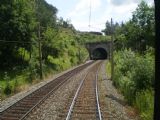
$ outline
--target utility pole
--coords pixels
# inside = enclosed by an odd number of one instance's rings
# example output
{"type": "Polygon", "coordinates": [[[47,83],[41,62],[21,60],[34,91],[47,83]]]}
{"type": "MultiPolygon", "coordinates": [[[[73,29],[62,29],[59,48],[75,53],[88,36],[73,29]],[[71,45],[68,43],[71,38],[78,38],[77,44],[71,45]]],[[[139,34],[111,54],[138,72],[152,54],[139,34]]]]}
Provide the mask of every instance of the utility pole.
{"type": "Polygon", "coordinates": [[[113,34],[113,22],[111,17],[111,80],[113,80],[114,76],[114,57],[113,53],[114,51],[114,47],[113,34]]]}
{"type": "Polygon", "coordinates": [[[89,18],[89,28],[91,26],[90,21],[91,23],[91,0],[90,1],[90,5],[89,18]]]}
{"type": "Polygon", "coordinates": [[[81,64],[81,56],[80,49],[80,45],[79,47],[79,61],[81,64]]]}
{"type": "Polygon", "coordinates": [[[40,22],[38,25],[38,41],[39,55],[39,62],[40,68],[39,69],[40,79],[43,79],[43,75],[42,64],[42,56],[41,45],[41,41],[40,28],[40,22]]]}
{"type": "Polygon", "coordinates": [[[81,56],[80,53],[81,55],[80,50],[80,45],[81,47],[80,39],[79,35],[77,35],[78,47],[78,51],[79,63],[81,63],[81,56]]]}

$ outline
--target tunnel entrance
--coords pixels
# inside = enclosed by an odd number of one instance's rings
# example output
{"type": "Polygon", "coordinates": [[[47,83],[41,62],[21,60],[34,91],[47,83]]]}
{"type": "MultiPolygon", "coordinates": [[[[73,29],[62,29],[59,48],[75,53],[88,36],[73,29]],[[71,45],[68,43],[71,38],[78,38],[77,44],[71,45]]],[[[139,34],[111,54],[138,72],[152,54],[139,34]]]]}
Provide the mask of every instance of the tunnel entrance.
{"type": "Polygon", "coordinates": [[[107,59],[107,51],[105,49],[101,48],[95,48],[97,49],[93,50],[92,55],[92,60],[102,60],[107,59]]]}
{"type": "Polygon", "coordinates": [[[106,41],[104,42],[89,42],[84,45],[86,45],[86,49],[88,50],[90,60],[94,60],[103,59],[101,60],[106,59],[110,59],[111,55],[110,53],[111,47],[111,42],[110,41],[106,41]]]}

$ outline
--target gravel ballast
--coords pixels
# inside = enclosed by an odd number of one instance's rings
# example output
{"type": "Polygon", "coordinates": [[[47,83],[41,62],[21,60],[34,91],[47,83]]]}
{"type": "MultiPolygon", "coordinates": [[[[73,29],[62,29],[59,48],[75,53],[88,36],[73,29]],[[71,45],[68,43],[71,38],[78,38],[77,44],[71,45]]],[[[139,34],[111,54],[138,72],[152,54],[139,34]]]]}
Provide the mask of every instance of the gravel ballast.
{"type": "Polygon", "coordinates": [[[135,113],[134,109],[128,106],[124,99],[124,98],[117,90],[113,85],[111,80],[107,78],[106,71],[106,66],[105,62],[108,62],[106,61],[105,61],[102,66],[100,71],[99,72],[99,83],[98,85],[99,89],[100,103],[103,119],[108,120],[138,120],[138,116],[135,113]]]}
{"type": "MultiPolygon", "coordinates": [[[[61,120],[65,118],[67,114],[69,108],[65,107],[68,106],[71,102],[73,98],[72,98],[76,91],[81,81],[87,72],[93,65],[91,65],[91,66],[70,78],[65,84],[60,87],[45,101],[38,107],[34,110],[27,116],[26,120],[61,120]]],[[[138,116],[136,115],[135,110],[131,107],[128,106],[123,97],[112,84],[112,81],[108,79],[107,75],[106,74],[106,62],[108,61],[104,61],[99,71],[98,82],[98,87],[100,106],[103,120],[138,120],[138,116]]],[[[55,76],[47,80],[41,82],[16,95],[9,98],[5,100],[0,103],[0,111],[1,111],[13,104],[20,99],[31,93],[37,89],[51,81],[61,75],[65,73],[70,70],[68,70],[55,76]]]]}
{"type": "MultiPolygon", "coordinates": [[[[58,74],[51,76],[49,78],[42,81],[36,84],[32,85],[29,86],[31,87],[28,87],[24,90],[10,97],[9,97],[2,101],[0,101],[0,112],[1,112],[15,103],[26,96],[30,94],[36,90],[43,86],[49,82],[50,82],[56,78],[75,68],[78,67],[77,65],[76,67],[74,67],[58,74]]],[[[78,65],[80,66],[82,65],[78,65]]]]}
{"type": "Polygon", "coordinates": [[[78,86],[83,78],[87,72],[88,70],[91,66],[89,67],[78,74],[74,76],[62,86],[52,95],[40,106],[30,114],[28,115],[30,116],[25,119],[28,120],[58,120],[62,120],[62,118],[65,118],[69,109],[65,107],[69,105],[67,104],[70,104],[73,98],[69,96],[74,96],[72,95],[76,93],[75,92],[78,86]]]}

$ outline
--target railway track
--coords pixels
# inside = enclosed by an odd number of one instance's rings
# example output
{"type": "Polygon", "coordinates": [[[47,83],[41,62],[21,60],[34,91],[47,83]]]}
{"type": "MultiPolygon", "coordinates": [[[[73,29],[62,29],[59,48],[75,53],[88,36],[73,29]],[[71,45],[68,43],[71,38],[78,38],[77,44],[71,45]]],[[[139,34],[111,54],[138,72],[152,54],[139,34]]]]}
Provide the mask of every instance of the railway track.
{"type": "Polygon", "coordinates": [[[74,75],[81,71],[90,65],[94,63],[95,62],[91,62],[76,68],[66,73],[50,82],[38,89],[32,93],[28,95],[11,106],[9,107],[5,110],[1,112],[0,113],[0,120],[21,120],[25,118],[31,111],[42,103],[62,85],[65,84],[66,81],[74,75]]]}
{"type": "Polygon", "coordinates": [[[67,120],[98,120],[96,119],[102,120],[101,112],[100,110],[98,94],[97,85],[97,79],[98,72],[97,67],[98,69],[101,63],[102,62],[99,62],[89,71],[81,82],[73,98],[73,100],[69,108],[68,113],[66,119],[67,120]]]}

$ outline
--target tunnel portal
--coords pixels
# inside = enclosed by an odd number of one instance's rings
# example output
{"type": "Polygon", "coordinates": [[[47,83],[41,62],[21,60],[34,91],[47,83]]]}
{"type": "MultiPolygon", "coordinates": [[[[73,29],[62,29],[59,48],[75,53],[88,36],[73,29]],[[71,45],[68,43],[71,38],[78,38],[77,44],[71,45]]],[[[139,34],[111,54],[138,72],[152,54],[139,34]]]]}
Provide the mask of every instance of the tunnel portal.
{"type": "Polygon", "coordinates": [[[93,60],[97,60],[101,59],[104,60],[102,59],[107,59],[107,51],[105,49],[101,48],[95,48],[97,49],[93,50],[92,57],[93,60]]]}
{"type": "Polygon", "coordinates": [[[110,59],[110,54],[111,42],[107,42],[109,41],[105,42],[98,42],[90,43],[86,43],[86,47],[89,53],[90,60],[99,60],[110,59]]]}

